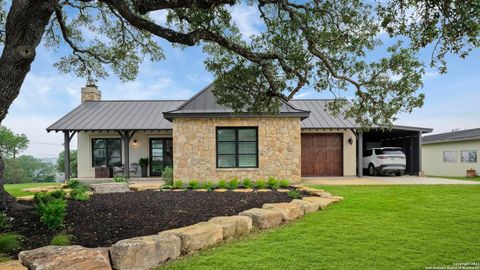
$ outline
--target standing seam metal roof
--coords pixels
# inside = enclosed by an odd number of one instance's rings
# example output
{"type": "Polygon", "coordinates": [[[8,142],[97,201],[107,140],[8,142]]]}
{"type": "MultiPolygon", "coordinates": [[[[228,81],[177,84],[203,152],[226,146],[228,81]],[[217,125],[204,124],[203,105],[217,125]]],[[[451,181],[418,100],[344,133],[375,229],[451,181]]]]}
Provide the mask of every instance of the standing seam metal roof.
{"type": "Polygon", "coordinates": [[[47,131],[52,131],[69,130],[73,131],[120,130],[153,130],[172,129],[171,123],[162,117],[162,113],[177,108],[185,101],[177,100],[135,101],[88,101],[83,103],[63,117],[47,128],[47,131]]]}
{"type": "MultiPolygon", "coordinates": [[[[80,105],[47,128],[47,131],[61,131],[65,130],[76,131],[124,130],[153,130],[172,129],[172,124],[163,117],[162,113],[174,110],[186,102],[182,100],[153,100],[143,101],[139,100],[123,101],[115,101],[88,101],[80,105]]],[[[297,110],[310,111],[310,116],[301,122],[301,128],[322,128],[326,129],[357,128],[355,122],[351,119],[343,119],[343,115],[335,116],[325,111],[327,100],[291,100],[287,106],[293,105],[297,110]]]]}
{"type": "Polygon", "coordinates": [[[438,143],[445,142],[456,141],[471,140],[480,139],[480,128],[475,128],[477,129],[472,129],[456,131],[452,132],[438,134],[426,136],[422,137],[422,144],[438,143]]]}

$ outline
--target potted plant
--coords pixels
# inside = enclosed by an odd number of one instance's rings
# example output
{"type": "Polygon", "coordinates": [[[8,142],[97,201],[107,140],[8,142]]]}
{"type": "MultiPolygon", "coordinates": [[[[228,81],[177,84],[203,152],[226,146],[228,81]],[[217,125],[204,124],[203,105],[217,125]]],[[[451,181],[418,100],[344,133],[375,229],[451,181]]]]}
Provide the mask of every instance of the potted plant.
{"type": "Polygon", "coordinates": [[[477,176],[476,171],[475,169],[471,168],[470,169],[466,171],[466,177],[469,178],[473,178],[477,176]]]}
{"type": "Polygon", "coordinates": [[[140,158],[139,160],[139,164],[141,168],[141,177],[147,177],[147,169],[149,161],[148,158],[140,158]]]}

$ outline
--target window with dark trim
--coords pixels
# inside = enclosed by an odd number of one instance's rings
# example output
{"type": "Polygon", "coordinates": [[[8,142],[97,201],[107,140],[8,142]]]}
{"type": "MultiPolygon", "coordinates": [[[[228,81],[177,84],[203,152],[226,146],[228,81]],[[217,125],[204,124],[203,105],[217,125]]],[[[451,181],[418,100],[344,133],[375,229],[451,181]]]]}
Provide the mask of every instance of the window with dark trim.
{"type": "Polygon", "coordinates": [[[257,127],[217,127],[216,132],[217,168],[258,168],[258,131],[257,127]]]}
{"type": "Polygon", "coordinates": [[[110,167],[118,167],[122,166],[122,140],[119,138],[96,138],[92,140],[92,167],[99,167],[103,166],[110,167]]]}

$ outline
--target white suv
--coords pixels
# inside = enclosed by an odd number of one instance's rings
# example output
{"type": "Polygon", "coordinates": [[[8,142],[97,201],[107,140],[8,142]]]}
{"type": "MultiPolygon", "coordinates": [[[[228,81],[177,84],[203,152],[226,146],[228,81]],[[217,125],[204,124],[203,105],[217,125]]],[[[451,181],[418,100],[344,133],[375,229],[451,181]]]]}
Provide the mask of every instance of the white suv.
{"type": "Polygon", "coordinates": [[[363,169],[368,169],[369,175],[376,175],[379,173],[395,173],[395,175],[400,176],[404,174],[406,165],[406,159],[405,155],[400,147],[385,147],[381,148],[375,148],[367,150],[364,154],[363,161],[363,169]]]}

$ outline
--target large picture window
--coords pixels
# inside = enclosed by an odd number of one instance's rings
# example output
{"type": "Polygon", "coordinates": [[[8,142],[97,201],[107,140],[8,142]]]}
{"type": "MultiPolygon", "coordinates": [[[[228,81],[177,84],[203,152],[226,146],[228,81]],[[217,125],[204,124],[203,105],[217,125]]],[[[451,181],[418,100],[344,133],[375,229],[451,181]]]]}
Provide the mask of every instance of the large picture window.
{"type": "Polygon", "coordinates": [[[457,161],[457,152],[455,151],[444,151],[443,154],[443,161],[446,162],[456,163],[457,161]]]}
{"type": "Polygon", "coordinates": [[[461,151],[461,162],[468,163],[476,163],[477,161],[477,151],[475,150],[465,150],[461,151]]]}
{"type": "Polygon", "coordinates": [[[118,167],[122,166],[122,140],[118,138],[112,139],[114,138],[100,138],[96,139],[92,139],[92,167],[99,167],[103,166],[110,167],[118,167]]]}
{"type": "Polygon", "coordinates": [[[254,168],[258,167],[258,138],[257,133],[258,129],[255,127],[246,127],[232,128],[234,127],[222,128],[218,127],[216,132],[217,150],[217,168],[254,168]]]}

